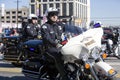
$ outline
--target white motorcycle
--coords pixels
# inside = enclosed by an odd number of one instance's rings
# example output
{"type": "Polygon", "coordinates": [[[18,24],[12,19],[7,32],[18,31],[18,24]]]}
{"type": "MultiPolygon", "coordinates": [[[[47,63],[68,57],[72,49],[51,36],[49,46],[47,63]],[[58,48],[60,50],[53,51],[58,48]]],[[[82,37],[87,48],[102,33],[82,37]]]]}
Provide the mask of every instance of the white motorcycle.
{"type": "MultiPolygon", "coordinates": [[[[116,72],[113,67],[112,67],[108,64],[102,60],[100,51],[99,51],[101,47],[101,38],[103,33],[102,29],[98,28],[94,29],[92,29],[88,30],[77,36],[70,38],[66,44],[61,48],[61,54],[63,55],[64,65],[65,71],[67,72],[66,76],[68,76],[69,80],[113,80],[117,79],[115,77],[116,72]]],[[[62,80],[62,78],[60,74],[54,65],[55,65],[54,62],[55,60],[52,59],[49,55],[50,54],[45,53],[41,55],[41,57],[38,56],[38,58],[34,60],[33,58],[27,59],[24,63],[24,67],[23,65],[22,72],[27,76],[31,76],[36,78],[36,77],[40,80],[62,80]]],[[[31,50],[31,47],[30,48],[31,50]]],[[[33,48],[32,49],[33,51],[33,48]]]]}
{"type": "Polygon", "coordinates": [[[72,63],[76,64],[79,69],[78,68],[76,75],[78,77],[74,79],[77,80],[116,80],[115,75],[117,73],[114,69],[113,67],[112,67],[101,59],[99,52],[99,48],[101,47],[101,39],[103,32],[101,28],[97,28],[95,29],[91,29],[83,33],[82,34],[72,38],[62,47],[61,52],[64,56],[65,65],[67,63],[72,63]]]}

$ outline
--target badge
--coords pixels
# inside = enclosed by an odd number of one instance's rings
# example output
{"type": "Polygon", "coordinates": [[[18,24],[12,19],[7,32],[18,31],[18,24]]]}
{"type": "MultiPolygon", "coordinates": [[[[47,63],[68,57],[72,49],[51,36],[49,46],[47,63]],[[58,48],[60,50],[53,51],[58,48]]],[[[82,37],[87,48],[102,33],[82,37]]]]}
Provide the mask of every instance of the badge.
{"type": "Polygon", "coordinates": [[[47,26],[43,25],[45,26],[42,26],[43,29],[47,29],[47,26]]]}
{"type": "Polygon", "coordinates": [[[62,27],[60,26],[58,26],[60,31],[61,29],[62,31],[62,27]]]}
{"type": "Polygon", "coordinates": [[[30,26],[27,26],[27,28],[30,28],[30,26]]]}

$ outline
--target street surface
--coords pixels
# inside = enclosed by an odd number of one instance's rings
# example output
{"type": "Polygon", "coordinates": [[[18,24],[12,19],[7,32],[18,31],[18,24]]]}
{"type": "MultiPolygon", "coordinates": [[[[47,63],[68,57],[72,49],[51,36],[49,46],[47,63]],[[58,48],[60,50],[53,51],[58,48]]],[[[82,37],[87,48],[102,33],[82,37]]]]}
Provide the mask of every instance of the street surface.
{"type": "Polygon", "coordinates": [[[116,76],[118,79],[116,80],[120,80],[120,59],[118,59],[115,57],[109,57],[104,61],[106,62],[112,66],[117,72],[116,76]]]}
{"type": "Polygon", "coordinates": [[[35,79],[31,79],[27,77],[26,77],[21,73],[22,69],[20,67],[16,67],[14,66],[9,62],[0,60],[0,80],[33,80],[35,79]]]}
{"type": "MultiPolygon", "coordinates": [[[[19,67],[14,67],[11,63],[4,61],[0,60],[0,80],[34,80],[36,79],[29,78],[24,76],[21,72],[21,68],[19,67]]],[[[105,61],[113,67],[118,73],[116,74],[117,80],[120,80],[120,60],[115,57],[108,57],[105,61]]]]}

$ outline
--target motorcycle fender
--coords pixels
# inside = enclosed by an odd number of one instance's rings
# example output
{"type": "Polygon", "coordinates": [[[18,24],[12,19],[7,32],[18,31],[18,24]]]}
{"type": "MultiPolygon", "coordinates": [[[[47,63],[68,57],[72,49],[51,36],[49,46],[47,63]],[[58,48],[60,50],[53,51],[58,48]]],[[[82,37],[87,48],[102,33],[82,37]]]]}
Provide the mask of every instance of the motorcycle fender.
{"type": "Polygon", "coordinates": [[[101,62],[103,61],[99,62],[98,62],[93,65],[94,69],[97,71],[95,72],[102,73],[100,74],[108,76],[109,75],[108,72],[109,70],[113,69],[110,65],[105,62],[101,62]]]}

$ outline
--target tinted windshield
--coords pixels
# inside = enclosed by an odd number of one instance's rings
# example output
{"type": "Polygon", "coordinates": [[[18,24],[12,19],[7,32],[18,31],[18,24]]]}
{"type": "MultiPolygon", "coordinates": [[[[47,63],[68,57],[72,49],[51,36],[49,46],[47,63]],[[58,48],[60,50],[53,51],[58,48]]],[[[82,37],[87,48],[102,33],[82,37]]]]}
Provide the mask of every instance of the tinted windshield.
{"type": "Polygon", "coordinates": [[[73,36],[79,35],[80,34],[85,31],[87,30],[85,28],[81,28],[77,26],[66,25],[65,28],[65,33],[69,33],[73,36]]]}

